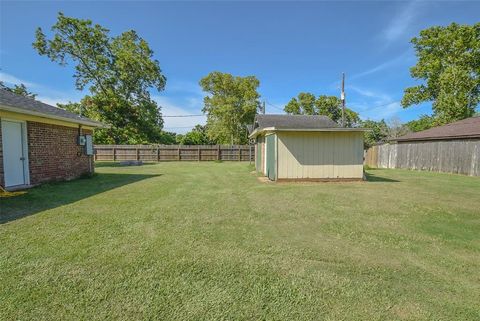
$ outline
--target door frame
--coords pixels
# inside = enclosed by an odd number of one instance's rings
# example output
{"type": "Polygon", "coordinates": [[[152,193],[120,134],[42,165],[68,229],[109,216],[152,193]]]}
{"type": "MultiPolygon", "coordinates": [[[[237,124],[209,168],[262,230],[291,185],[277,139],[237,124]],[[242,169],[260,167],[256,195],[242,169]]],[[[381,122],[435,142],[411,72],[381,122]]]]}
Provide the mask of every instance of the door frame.
{"type": "Polygon", "coordinates": [[[277,159],[278,147],[277,145],[278,137],[276,132],[272,132],[270,133],[265,135],[265,176],[267,176],[270,180],[269,173],[268,171],[267,173],[267,162],[268,164],[267,156],[269,148],[268,149],[267,137],[273,136],[274,141],[273,144],[273,150],[274,148],[273,155],[273,166],[272,168],[275,172],[273,181],[276,181],[278,173],[277,168],[277,159]]]}
{"type": "Polygon", "coordinates": [[[263,138],[263,149],[262,153],[263,159],[263,167],[262,172],[264,176],[267,176],[267,146],[266,139],[267,135],[264,135],[263,138]]]}
{"type": "MultiPolygon", "coordinates": [[[[24,180],[24,185],[30,185],[29,157],[28,156],[28,141],[27,126],[27,122],[23,120],[5,118],[1,117],[0,120],[3,124],[4,121],[11,122],[20,123],[22,130],[21,137],[22,135],[22,148],[24,160],[23,162],[24,180]]],[[[3,126],[1,126],[2,134],[2,149],[3,157],[5,157],[5,150],[3,150],[3,141],[5,136],[4,133],[3,126]]],[[[5,167],[3,168],[4,176],[4,183],[6,186],[5,175],[5,167]]],[[[23,186],[21,185],[14,185],[12,186],[7,187],[23,186]]],[[[5,166],[5,160],[3,160],[3,166],[5,166]]]]}

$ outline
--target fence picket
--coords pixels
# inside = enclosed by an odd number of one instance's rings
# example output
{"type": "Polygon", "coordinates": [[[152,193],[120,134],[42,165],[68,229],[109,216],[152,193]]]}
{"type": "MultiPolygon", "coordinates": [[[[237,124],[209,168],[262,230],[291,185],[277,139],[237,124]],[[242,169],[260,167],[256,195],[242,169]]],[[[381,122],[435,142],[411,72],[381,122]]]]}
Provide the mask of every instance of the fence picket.
{"type": "Polygon", "coordinates": [[[365,154],[365,164],[371,167],[380,168],[400,168],[426,170],[438,172],[456,173],[473,176],[480,176],[480,140],[476,139],[465,139],[463,140],[440,140],[436,141],[404,142],[396,144],[384,144],[371,147],[365,154]]]}
{"type": "Polygon", "coordinates": [[[154,161],[158,162],[167,161],[212,161],[216,160],[225,161],[253,161],[255,157],[253,150],[250,145],[235,145],[231,146],[227,145],[94,145],[95,155],[95,159],[99,161],[122,161],[126,160],[149,161],[154,161]]]}

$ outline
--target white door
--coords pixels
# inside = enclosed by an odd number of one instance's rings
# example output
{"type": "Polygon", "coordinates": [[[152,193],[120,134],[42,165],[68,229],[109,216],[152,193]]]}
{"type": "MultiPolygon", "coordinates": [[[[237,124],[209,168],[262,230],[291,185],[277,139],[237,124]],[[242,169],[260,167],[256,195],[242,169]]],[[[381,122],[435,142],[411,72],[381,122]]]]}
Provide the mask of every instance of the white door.
{"type": "Polygon", "coordinates": [[[4,173],[5,185],[6,187],[27,184],[28,166],[26,154],[25,123],[21,122],[2,120],[1,124],[2,134],[3,158],[4,173]]]}

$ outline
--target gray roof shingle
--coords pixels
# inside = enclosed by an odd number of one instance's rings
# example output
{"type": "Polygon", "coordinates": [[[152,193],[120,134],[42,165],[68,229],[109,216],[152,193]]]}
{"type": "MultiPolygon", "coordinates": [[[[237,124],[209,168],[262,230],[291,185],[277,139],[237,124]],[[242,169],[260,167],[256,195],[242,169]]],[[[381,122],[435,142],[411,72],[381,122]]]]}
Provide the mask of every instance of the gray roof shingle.
{"type": "Polygon", "coordinates": [[[480,116],[476,116],[441,126],[428,129],[423,131],[411,133],[392,140],[393,141],[420,141],[448,139],[475,138],[480,138],[480,116]]]}
{"type": "Polygon", "coordinates": [[[0,110],[2,106],[13,107],[21,113],[34,113],[46,118],[59,118],[71,121],[75,123],[86,124],[93,126],[103,126],[103,124],[85,117],[80,116],[76,114],[60,108],[52,106],[25,96],[18,95],[4,89],[0,89],[0,110]]]}
{"type": "Polygon", "coordinates": [[[337,128],[340,126],[328,117],[320,115],[295,115],[273,114],[268,115],[260,114],[255,116],[255,120],[254,129],[260,130],[266,128],[270,127],[274,127],[277,129],[312,129],[333,128],[337,128]]]}

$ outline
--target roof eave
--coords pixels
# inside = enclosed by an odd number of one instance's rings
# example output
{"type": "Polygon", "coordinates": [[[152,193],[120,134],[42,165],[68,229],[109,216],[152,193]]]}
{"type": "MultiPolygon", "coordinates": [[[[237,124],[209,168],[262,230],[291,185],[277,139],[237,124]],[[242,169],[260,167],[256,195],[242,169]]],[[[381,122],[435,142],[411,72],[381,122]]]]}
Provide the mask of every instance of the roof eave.
{"type": "Polygon", "coordinates": [[[362,132],[371,131],[371,129],[367,128],[347,128],[343,127],[321,128],[286,128],[266,127],[268,128],[263,128],[259,130],[257,129],[256,129],[250,134],[249,138],[254,138],[260,134],[264,132],[271,131],[282,132],[280,131],[297,132],[362,132]]]}
{"type": "Polygon", "coordinates": [[[4,105],[0,105],[0,109],[3,110],[12,112],[22,114],[41,117],[50,119],[54,119],[72,123],[79,124],[92,127],[101,128],[108,128],[108,126],[102,123],[93,121],[85,120],[80,120],[48,114],[34,111],[26,110],[21,108],[10,106],[4,105]]]}
{"type": "Polygon", "coordinates": [[[398,142],[421,141],[443,140],[467,139],[471,139],[480,138],[480,134],[474,134],[472,135],[463,135],[451,136],[431,137],[410,138],[403,138],[405,139],[400,138],[392,139],[389,141],[398,142]]]}
{"type": "Polygon", "coordinates": [[[254,129],[253,132],[247,137],[252,138],[254,138],[258,136],[260,134],[267,131],[273,131],[276,129],[273,127],[266,127],[268,128],[254,129]]]}
{"type": "Polygon", "coordinates": [[[296,128],[275,128],[275,131],[297,131],[326,132],[360,132],[371,131],[371,129],[365,128],[353,128],[337,127],[334,127],[330,128],[302,128],[304,129],[296,128]]]}

